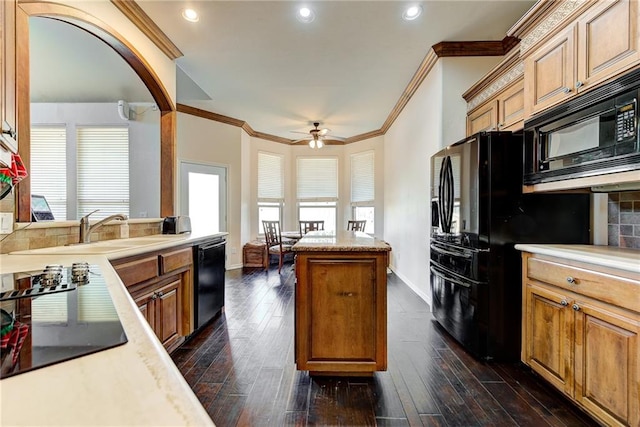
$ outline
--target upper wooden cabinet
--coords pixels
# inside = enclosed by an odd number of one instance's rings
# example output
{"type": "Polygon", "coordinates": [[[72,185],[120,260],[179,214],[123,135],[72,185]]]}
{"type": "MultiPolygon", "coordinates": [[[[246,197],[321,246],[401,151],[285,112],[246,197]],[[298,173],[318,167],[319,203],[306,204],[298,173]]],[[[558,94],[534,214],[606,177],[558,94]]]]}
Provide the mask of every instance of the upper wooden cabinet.
{"type": "Polygon", "coordinates": [[[0,115],[0,125],[2,132],[0,135],[0,143],[13,152],[17,152],[18,147],[16,133],[17,126],[16,81],[16,71],[17,67],[16,56],[16,0],[3,0],[0,4],[0,115]]]}
{"type": "Polygon", "coordinates": [[[551,106],[562,102],[632,68],[640,63],[640,55],[638,49],[640,34],[638,30],[638,2],[634,0],[596,1],[587,9],[558,29],[551,32],[542,44],[523,53],[525,94],[525,117],[529,117],[551,106]]]}
{"type": "Polygon", "coordinates": [[[462,95],[467,102],[468,113],[467,118],[467,136],[483,131],[501,130],[514,131],[522,129],[524,117],[524,94],[523,65],[519,58],[519,50],[515,47],[499,65],[492,70],[479,82],[462,95]]]}

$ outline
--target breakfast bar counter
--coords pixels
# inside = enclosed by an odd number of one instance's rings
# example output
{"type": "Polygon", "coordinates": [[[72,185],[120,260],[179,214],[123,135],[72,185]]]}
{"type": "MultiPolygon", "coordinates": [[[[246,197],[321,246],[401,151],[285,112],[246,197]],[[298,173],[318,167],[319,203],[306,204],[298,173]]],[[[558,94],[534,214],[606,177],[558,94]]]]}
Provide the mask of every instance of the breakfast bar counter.
{"type": "Polygon", "coordinates": [[[295,336],[297,369],[309,371],[311,375],[350,376],[370,376],[376,371],[384,371],[387,367],[387,312],[386,275],[388,255],[391,248],[388,244],[362,232],[340,231],[336,233],[324,231],[314,231],[307,234],[292,247],[295,254],[296,287],[295,292],[295,336]]]}

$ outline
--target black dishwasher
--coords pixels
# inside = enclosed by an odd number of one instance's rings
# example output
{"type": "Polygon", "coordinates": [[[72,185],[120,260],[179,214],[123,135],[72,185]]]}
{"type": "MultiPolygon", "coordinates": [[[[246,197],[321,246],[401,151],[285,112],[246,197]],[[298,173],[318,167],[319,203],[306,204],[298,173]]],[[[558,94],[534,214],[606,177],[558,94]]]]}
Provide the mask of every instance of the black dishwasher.
{"type": "Polygon", "coordinates": [[[194,283],[194,318],[196,331],[201,328],[217,315],[221,310],[224,305],[225,289],[225,249],[226,241],[223,237],[210,240],[198,245],[194,246],[194,262],[195,266],[194,283]]]}

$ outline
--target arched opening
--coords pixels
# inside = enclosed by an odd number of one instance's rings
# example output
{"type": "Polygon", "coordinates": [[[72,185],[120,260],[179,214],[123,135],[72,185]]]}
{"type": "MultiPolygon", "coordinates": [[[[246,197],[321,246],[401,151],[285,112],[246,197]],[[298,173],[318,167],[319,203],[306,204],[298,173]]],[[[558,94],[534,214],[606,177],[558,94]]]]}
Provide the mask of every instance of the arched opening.
{"type": "MultiPolygon", "coordinates": [[[[18,121],[17,130],[21,141],[30,141],[29,42],[29,17],[34,16],[52,18],[76,26],[101,40],[117,52],[140,78],[151,94],[160,111],[160,165],[162,172],[160,176],[160,216],[171,216],[174,211],[175,142],[176,136],[176,111],[171,99],[159,78],[134,47],[110,26],[91,15],[69,6],[43,2],[19,3],[16,20],[17,68],[16,74],[18,91],[17,100],[18,121]]],[[[28,180],[17,188],[17,221],[26,222],[31,221],[30,204],[30,186],[28,180]]],[[[22,143],[20,147],[21,156],[28,170],[30,166],[30,150],[28,144],[22,143]]]]}

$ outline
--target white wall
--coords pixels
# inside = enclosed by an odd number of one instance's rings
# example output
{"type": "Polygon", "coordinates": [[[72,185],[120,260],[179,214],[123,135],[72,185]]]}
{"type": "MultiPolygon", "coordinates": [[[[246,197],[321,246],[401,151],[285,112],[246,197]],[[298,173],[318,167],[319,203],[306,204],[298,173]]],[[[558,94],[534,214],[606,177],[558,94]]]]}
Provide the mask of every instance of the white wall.
{"type": "Polygon", "coordinates": [[[125,125],[129,127],[130,218],[160,217],[160,122],[159,111],[152,110],[150,104],[131,104],[131,108],[138,112],[133,120],[125,121],[120,118],[116,103],[32,103],[31,108],[31,124],[36,125],[58,125],[65,124],[67,133],[68,199],[67,210],[69,219],[76,219],[77,201],[73,196],[77,185],[75,172],[76,158],[76,127],[86,125],[125,125]]]}
{"type": "Polygon", "coordinates": [[[385,172],[384,199],[384,239],[392,246],[391,267],[396,274],[427,302],[431,302],[429,275],[430,192],[430,157],[441,148],[464,137],[466,128],[466,104],[460,95],[490,70],[501,58],[491,58],[446,58],[439,60],[384,137],[385,172]]]}
{"type": "MultiPolygon", "coordinates": [[[[243,174],[242,170],[243,158],[243,141],[241,128],[181,113],[177,115],[177,161],[187,161],[200,164],[219,166],[227,168],[227,230],[229,234],[227,238],[227,269],[236,268],[242,264],[242,194],[243,174]]],[[[175,200],[181,200],[178,188],[175,200]]],[[[183,208],[178,206],[177,212],[184,212],[183,208]]]]}

